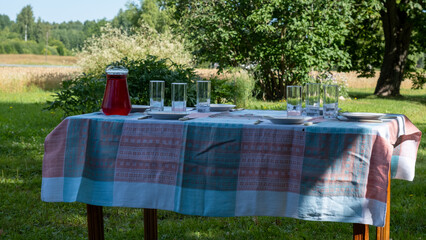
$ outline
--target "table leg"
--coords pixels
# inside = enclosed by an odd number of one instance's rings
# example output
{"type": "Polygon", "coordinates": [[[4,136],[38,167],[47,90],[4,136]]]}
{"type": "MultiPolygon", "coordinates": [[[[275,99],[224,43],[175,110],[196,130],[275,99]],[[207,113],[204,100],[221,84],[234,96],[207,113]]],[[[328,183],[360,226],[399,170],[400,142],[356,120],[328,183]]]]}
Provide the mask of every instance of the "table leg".
{"type": "Polygon", "coordinates": [[[102,210],[102,206],[98,206],[87,204],[87,212],[88,232],[88,239],[91,240],[104,240],[103,214],[102,210]]]}
{"type": "Polygon", "coordinates": [[[365,224],[360,224],[354,223],[353,226],[353,240],[368,240],[369,238],[369,225],[365,224]]]}
{"type": "Polygon", "coordinates": [[[383,227],[377,227],[376,230],[376,239],[379,240],[389,240],[390,238],[390,207],[391,183],[391,175],[389,170],[388,194],[387,197],[387,204],[386,215],[385,226],[383,227]]]}
{"type": "Polygon", "coordinates": [[[156,240],[158,239],[157,222],[157,209],[144,209],[144,235],[146,240],[156,240]]]}

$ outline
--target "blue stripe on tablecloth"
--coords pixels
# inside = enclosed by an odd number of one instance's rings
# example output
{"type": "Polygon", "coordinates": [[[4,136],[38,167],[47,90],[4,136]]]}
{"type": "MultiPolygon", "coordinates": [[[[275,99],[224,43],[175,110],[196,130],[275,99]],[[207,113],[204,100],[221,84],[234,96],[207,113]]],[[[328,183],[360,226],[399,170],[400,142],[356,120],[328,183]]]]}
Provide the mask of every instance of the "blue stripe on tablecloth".
{"type": "Polygon", "coordinates": [[[150,183],[132,182],[119,182],[115,181],[114,184],[114,193],[113,206],[127,207],[144,208],[159,209],[173,211],[175,202],[174,198],[176,187],[172,185],[150,183]]]}
{"type": "Polygon", "coordinates": [[[276,216],[296,218],[304,220],[342,222],[371,224],[377,226],[383,226],[386,212],[386,204],[379,201],[353,197],[339,196],[323,198],[325,197],[300,195],[295,193],[285,192],[265,191],[261,192],[257,191],[239,191],[237,194],[237,200],[235,212],[235,216],[276,216]]]}
{"type": "Polygon", "coordinates": [[[396,176],[399,163],[399,160],[400,156],[397,156],[393,155],[391,159],[391,178],[395,178],[395,176],[396,176]]]}
{"type": "Polygon", "coordinates": [[[236,191],[219,191],[205,190],[184,188],[176,187],[175,207],[174,211],[184,214],[191,215],[207,216],[216,217],[228,217],[235,216],[236,198],[236,191]]]}
{"type": "Polygon", "coordinates": [[[52,178],[42,178],[41,197],[42,201],[51,202],[62,202],[64,201],[64,197],[63,193],[64,189],[64,178],[62,177],[56,177],[52,178]]]}
{"type": "Polygon", "coordinates": [[[96,181],[91,180],[86,178],[73,178],[66,177],[64,180],[64,202],[72,202],[76,201],[89,204],[103,206],[113,206],[113,192],[114,182],[96,181]]]}

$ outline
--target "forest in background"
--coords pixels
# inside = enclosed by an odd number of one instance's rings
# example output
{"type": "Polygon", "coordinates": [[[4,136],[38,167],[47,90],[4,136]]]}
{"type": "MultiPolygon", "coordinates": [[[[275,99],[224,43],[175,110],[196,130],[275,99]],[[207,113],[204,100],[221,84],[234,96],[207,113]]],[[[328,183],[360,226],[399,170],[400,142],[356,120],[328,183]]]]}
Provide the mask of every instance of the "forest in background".
{"type": "Polygon", "coordinates": [[[104,19],[94,20],[87,20],[83,22],[77,21],[71,21],[59,23],[45,21],[41,18],[35,19],[32,5],[24,6],[16,18],[16,21],[11,20],[9,16],[4,14],[0,14],[0,54],[41,54],[67,56],[72,55],[79,51],[83,48],[85,40],[101,35],[101,28],[110,23],[113,27],[129,31],[134,27],[139,27],[143,21],[156,29],[160,32],[164,32],[170,25],[171,21],[167,16],[166,11],[160,11],[155,0],[147,0],[140,3],[129,2],[124,8],[119,10],[116,16],[111,20],[104,19]]]}

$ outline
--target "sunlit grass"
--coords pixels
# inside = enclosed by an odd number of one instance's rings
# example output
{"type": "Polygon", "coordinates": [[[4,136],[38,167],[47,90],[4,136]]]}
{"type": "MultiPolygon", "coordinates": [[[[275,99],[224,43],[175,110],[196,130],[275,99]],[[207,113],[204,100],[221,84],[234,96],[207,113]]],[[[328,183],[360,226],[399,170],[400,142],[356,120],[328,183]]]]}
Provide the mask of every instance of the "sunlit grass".
{"type": "MultiPolygon", "coordinates": [[[[62,112],[42,111],[45,102],[51,98],[52,92],[46,92],[39,89],[18,93],[0,92],[0,239],[87,239],[86,206],[82,203],[45,203],[40,200],[42,165],[45,137],[61,122],[62,112]]],[[[345,223],[318,222],[304,221],[289,218],[261,217],[213,218],[183,215],[168,211],[158,210],[159,239],[287,239],[352,239],[352,225],[345,223]]],[[[426,138],[423,134],[416,165],[416,176],[413,182],[394,180],[392,184],[391,239],[426,239],[424,206],[426,187],[426,138]]],[[[372,89],[350,89],[351,98],[340,102],[340,106],[346,111],[381,112],[401,113],[407,115],[422,132],[426,132],[426,91],[403,90],[404,97],[400,99],[383,99],[372,96],[372,89]]],[[[106,239],[143,239],[143,209],[104,207],[105,235],[106,239]]],[[[254,101],[250,104],[271,109],[285,109],[285,102],[269,102],[254,101]]]]}

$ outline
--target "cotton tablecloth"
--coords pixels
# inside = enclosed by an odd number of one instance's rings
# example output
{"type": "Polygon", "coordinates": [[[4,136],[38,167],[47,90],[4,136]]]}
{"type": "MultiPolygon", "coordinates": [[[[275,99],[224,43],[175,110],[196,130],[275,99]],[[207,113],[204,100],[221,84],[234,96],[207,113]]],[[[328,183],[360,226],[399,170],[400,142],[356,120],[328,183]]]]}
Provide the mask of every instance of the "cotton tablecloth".
{"type": "Polygon", "coordinates": [[[46,137],[41,197],[45,202],[80,202],[94,205],[159,209],[168,210],[184,214],[206,216],[281,216],[307,220],[345,222],[383,226],[385,221],[389,166],[393,177],[413,181],[416,155],[422,133],[404,115],[397,115],[380,123],[349,122],[334,120],[320,120],[311,126],[299,125],[275,125],[264,119],[260,124],[254,124],[262,116],[282,115],[282,111],[261,111],[245,110],[239,112],[205,116],[199,114],[196,118],[186,121],[146,119],[138,120],[141,114],[137,113],[126,116],[107,116],[97,113],[68,117],[46,137]]]}

